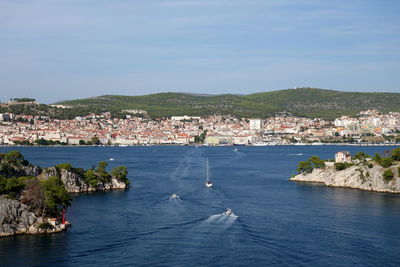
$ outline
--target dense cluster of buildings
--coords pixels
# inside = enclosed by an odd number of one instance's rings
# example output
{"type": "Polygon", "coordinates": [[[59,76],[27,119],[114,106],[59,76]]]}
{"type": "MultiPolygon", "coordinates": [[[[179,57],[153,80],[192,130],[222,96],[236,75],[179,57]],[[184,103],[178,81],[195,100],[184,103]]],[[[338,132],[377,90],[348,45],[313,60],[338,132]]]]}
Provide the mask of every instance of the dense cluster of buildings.
{"type": "Polygon", "coordinates": [[[91,144],[114,145],[148,145],[204,143],[210,145],[260,145],[320,143],[338,143],[342,142],[361,143],[400,143],[400,113],[381,114],[375,110],[368,110],[360,113],[356,118],[344,116],[333,121],[295,117],[287,115],[276,116],[264,119],[240,119],[230,116],[223,116],[215,115],[204,118],[187,116],[176,116],[166,119],[154,120],[144,116],[127,115],[125,119],[112,118],[110,113],[95,114],[68,120],[60,120],[42,116],[0,114],[0,144],[8,145],[38,143],[37,140],[46,140],[58,144],[76,145],[91,144]]]}

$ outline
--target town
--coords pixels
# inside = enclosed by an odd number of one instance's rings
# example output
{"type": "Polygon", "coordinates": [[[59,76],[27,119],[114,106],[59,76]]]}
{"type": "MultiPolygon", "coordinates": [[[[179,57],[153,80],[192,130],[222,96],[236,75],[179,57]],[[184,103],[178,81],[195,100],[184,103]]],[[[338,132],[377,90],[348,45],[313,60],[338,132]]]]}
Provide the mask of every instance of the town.
{"type": "Polygon", "coordinates": [[[361,112],[355,117],[343,116],[332,121],[326,121],[317,118],[313,119],[297,117],[286,114],[282,114],[264,119],[254,118],[236,118],[232,116],[215,115],[206,117],[182,116],[173,116],[169,118],[157,119],[150,119],[145,111],[137,110],[125,110],[125,118],[113,118],[109,112],[79,117],[69,120],[52,119],[47,116],[17,115],[10,113],[0,114],[0,145],[117,145],[121,146],[142,145],[188,145],[193,144],[216,145],[247,145],[262,146],[266,145],[345,144],[369,145],[374,144],[400,144],[400,112],[391,112],[387,114],[381,114],[376,110],[368,110],[361,112]]]}

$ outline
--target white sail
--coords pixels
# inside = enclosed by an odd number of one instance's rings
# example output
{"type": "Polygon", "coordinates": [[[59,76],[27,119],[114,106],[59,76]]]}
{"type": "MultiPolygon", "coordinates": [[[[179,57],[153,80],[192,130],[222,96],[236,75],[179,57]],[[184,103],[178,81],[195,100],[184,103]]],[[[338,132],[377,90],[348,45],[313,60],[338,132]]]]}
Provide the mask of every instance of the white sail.
{"type": "Polygon", "coordinates": [[[209,180],[209,161],[207,157],[207,161],[206,170],[207,170],[206,179],[207,183],[209,180]]]}
{"type": "Polygon", "coordinates": [[[206,179],[205,186],[208,187],[208,188],[213,186],[213,184],[210,180],[209,182],[209,162],[207,157],[207,170],[206,179]]]}

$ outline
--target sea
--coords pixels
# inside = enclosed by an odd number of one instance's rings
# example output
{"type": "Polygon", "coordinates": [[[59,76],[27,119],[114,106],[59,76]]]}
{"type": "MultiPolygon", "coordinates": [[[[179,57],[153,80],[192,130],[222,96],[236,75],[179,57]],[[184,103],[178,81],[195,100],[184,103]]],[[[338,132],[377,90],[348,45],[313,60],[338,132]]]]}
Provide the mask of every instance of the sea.
{"type": "Polygon", "coordinates": [[[1,147],[0,152],[19,150],[33,164],[44,167],[67,162],[82,168],[89,168],[101,161],[107,161],[110,168],[122,165],[129,169],[130,189],[105,192],[86,193],[73,195],[73,202],[67,213],[67,218],[73,225],[68,231],[51,235],[19,236],[0,238],[0,266],[400,266],[400,195],[330,187],[319,184],[292,182],[288,180],[296,171],[297,163],[314,155],[326,159],[333,158],[335,152],[346,150],[352,153],[363,151],[369,154],[381,153],[394,147],[311,146],[222,147],[166,146],[133,147],[1,147]],[[207,173],[206,163],[208,158],[209,164],[209,175],[215,187],[207,189],[204,185],[207,173]],[[235,213],[230,216],[222,214],[228,207],[235,213]],[[174,192],[180,198],[169,198],[174,192]]]}

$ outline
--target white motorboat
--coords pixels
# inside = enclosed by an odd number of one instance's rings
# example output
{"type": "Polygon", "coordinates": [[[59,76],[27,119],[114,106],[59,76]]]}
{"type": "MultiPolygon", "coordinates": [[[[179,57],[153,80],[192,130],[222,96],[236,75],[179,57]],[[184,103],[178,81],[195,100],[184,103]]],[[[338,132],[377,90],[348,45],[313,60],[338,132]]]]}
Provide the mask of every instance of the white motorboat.
{"type": "Polygon", "coordinates": [[[252,144],[254,145],[252,146],[268,146],[269,144],[265,142],[257,142],[252,144]]]}
{"type": "Polygon", "coordinates": [[[226,208],[228,209],[224,212],[224,216],[225,215],[229,216],[233,214],[232,210],[230,208],[226,208]]]}
{"type": "Polygon", "coordinates": [[[170,197],[170,199],[179,199],[179,196],[175,193],[173,193],[170,197]]]}

